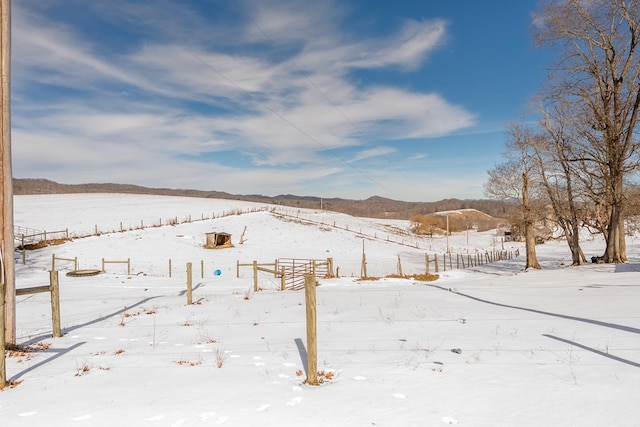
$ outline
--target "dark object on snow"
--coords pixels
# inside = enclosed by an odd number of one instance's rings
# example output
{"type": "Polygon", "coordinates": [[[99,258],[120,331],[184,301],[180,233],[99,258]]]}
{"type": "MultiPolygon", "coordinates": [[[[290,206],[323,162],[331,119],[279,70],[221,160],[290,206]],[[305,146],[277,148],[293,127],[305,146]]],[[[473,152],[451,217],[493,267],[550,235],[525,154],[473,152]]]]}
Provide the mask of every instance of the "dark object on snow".
{"type": "Polygon", "coordinates": [[[604,256],[594,256],[592,257],[591,258],[591,262],[594,263],[600,264],[604,264],[604,256]]]}
{"type": "Polygon", "coordinates": [[[95,276],[101,274],[102,272],[101,270],[87,269],[83,269],[81,270],[76,270],[70,271],[66,273],[66,276],[73,277],[95,276]]]}
{"type": "Polygon", "coordinates": [[[452,352],[457,354],[461,354],[462,350],[458,348],[453,348],[455,349],[451,349],[452,352]]]}

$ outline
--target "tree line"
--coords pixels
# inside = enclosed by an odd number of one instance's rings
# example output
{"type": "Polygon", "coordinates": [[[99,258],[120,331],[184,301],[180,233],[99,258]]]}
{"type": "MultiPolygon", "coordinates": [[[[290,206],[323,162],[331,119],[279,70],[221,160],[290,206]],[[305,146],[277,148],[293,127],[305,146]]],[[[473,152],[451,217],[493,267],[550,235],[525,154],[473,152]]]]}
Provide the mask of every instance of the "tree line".
{"type": "Polygon", "coordinates": [[[532,120],[509,124],[504,162],[489,170],[484,192],[491,198],[516,200],[510,217],[524,233],[526,245],[526,268],[540,268],[535,251],[535,225],[542,220],[552,221],[563,233],[571,252],[573,266],[587,261],[580,247],[579,232],[583,226],[604,236],[606,247],[600,259],[607,263],[622,263],[627,261],[624,220],[637,213],[638,188],[633,181],[640,169],[640,145],[636,128],[640,103],[640,63],[637,50],[640,42],[640,0],[543,0],[534,18],[533,37],[537,45],[551,50],[554,54],[546,85],[536,96],[532,120]]]}

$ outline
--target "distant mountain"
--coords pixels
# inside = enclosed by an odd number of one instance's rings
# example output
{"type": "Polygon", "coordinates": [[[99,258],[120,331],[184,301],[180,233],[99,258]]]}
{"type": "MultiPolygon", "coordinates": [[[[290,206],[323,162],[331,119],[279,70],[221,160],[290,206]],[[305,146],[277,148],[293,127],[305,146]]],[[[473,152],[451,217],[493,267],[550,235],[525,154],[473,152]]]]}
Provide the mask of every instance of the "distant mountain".
{"type": "Polygon", "coordinates": [[[323,209],[363,217],[399,219],[409,219],[415,215],[462,209],[475,209],[497,218],[504,217],[507,211],[508,204],[501,201],[483,199],[473,200],[447,199],[434,202],[407,202],[394,200],[377,196],[372,196],[365,200],[355,200],[336,198],[323,198],[312,196],[300,196],[288,194],[272,197],[260,195],[236,195],[219,191],[214,191],[185,189],[153,188],[127,184],[101,183],[75,184],[63,184],[45,179],[13,178],[13,191],[15,195],[74,193],[110,193],[143,194],[222,199],[239,200],[273,204],[300,208],[323,209]]]}

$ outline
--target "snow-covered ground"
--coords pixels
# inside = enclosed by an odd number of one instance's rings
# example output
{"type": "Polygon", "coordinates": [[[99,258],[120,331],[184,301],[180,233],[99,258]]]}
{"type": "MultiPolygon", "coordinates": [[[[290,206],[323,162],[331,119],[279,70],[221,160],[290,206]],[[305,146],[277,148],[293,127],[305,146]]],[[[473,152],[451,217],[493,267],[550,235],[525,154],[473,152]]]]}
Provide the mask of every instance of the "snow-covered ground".
{"type": "MultiPolygon", "coordinates": [[[[440,271],[440,279],[430,283],[387,278],[376,281],[357,281],[365,251],[369,276],[397,274],[399,260],[404,273],[423,273],[426,256],[442,255],[448,246],[452,253],[472,254],[499,249],[515,252],[522,244],[502,242],[493,232],[419,238],[409,235],[409,222],[358,218],[341,214],[225,200],[132,195],[73,195],[15,196],[15,225],[46,231],[67,230],[72,237],[99,234],[25,253],[16,253],[16,285],[21,288],[48,284],[52,258],[77,259],[80,269],[101,269],[101,260],[131,260],[131,275],[124,264],[108,264],[106,273],[90,277],[68,277],[74,263],[56,260],[60,276],[63,338],[51,339],[51,310],[47,293],[17,297],[17,343],[37,350],[7,357],[7,375],[17,386],[0,391],[1,426],[301,426],[544,426],[640,426],[640,405],[636,404],[640,377],[640,318],[637,307],[640,294],[640,246],[635,238],[628,238],[629,264],[570,267],[566,242],[549,242],[537,247],[543,270],[523,272],[524,257],[464,270],[440,271]],[[271,273],[259,273],[259,292],[253,292],[253,269],[242,266],[237,277],[237,263],[269,263],[278,258],[326,259],[332,257],[341,277],[321,280],[317,290],[318,367],[327,381],[321,386],[304,385],[306,333],[304,291],[279,291],[280,282],[271,273]],[[205,232],[231,232],[234,248],[205,250],[205,232]],[[193,263],[194,305],[186,305],[186,263],[193,263]]],[[[583,242],[586,255],[601,255],[605,244],[599,238],[583,242]]]]}

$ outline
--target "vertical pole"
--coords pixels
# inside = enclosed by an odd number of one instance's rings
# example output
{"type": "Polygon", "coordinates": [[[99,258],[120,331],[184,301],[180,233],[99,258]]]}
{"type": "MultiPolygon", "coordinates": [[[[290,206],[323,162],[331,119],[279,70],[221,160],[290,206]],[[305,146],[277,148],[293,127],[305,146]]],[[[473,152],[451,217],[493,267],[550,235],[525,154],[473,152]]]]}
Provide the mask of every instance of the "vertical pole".
{"type": "Polygon", "coordinates": [[[168,261],[169,274],[169,278],[173,277],[172,276],[172,262],[170,258],[168,261]]]}
{"type": "Polygon", "coordinates": [[[126,274],[131,275],[130,258],[127,258],[127,265],[128,273],[126,274]]]}
{"type": "Polygon", "coordinates": [[[398,267],[398,274],[401,278],[403,275],[401,261],[400,255],[398,255],[398,259],[397,263],[398,267]]]}
{"type": "Polygon", "coordinates": [[[450,249],[449,246],[449,217],[450,216],[446,215],[446,249],[448,253],[450,249]]]}
{"type": "Polygon", "coordinates": [[[6,369],[5,336],[4,332],[5,328],[5,319],[4,288],[4,281],[0,281],[0,347],[0,390],[4,388],[6,384],[6,369]]]}
{"type": "Polygon", "coordinates": [[[52,270],[54,271],[50,271],[50,290],[51,298],[52,320],[52,334],[54,338],[58,338],[62,337],[61,328],[60,304],[59,299],[59,280],[58,271],[52,270]]]}
{"type": "Polygon", "coordinates": [[[307,382],[311,385],[318,385],[317,370],[317,340],[316,317],[316,280],[314,275],[310,274],[305,274],[305,291],[306,313],[307,350],[307,382]]]}
{"type": "Polygon", "coordinates": [[[281,268],[281,289],[282,291],[286,290],[286,283],[285,272],[285,268],[283,265],[281,268]]]}
{"type": "Polygon", "coordinates": [[[204,279],[204,262],[202,259],[200,264],[201,268],[201,278],[204,279]]]}
{"type": "Polygon", "coordinates": [[[365,243],[363,238],[362,262],[361,265],[361,277],[363,278],[367,278],[366,258],[365,247],[365,243]]]}
{"type": "Polygon", "coordinates": [[[429,272],[429,255],[427,254],[425,254],[426,273],[428,276],[429,272]]]}
{"type": "Polygon", "coordinates": [[[255,259],[253,262],[253,272],[254,288],[254,292],[258,292],[258,275],[257,262],[255,259]]]}
{"type": "Polygon", "coordinates": [[[192,263],[190,262],[186,264],[187,270],[187,305],[191,305],[192,303],[192,263]]]}
{"type": "Polygon", "coordinates": [[[1,249],[2,263],[2,270],[1,275],[4,282],[4,294],[0,296],[5,302],[4,311],[5,321],[3,332],[7,343],[15,344],[16,326],[15,274],[14,257],[13,202],[13,184],[11,156],[11,99],[10,95],[11,43],[11,0],[0,0],[0,64],[1,82],[0,86],[1,110],[1,118],[0,177],[1,184],[0,199],[0,204],[2,212],[0,216],[2,241],[1,249]]]}

